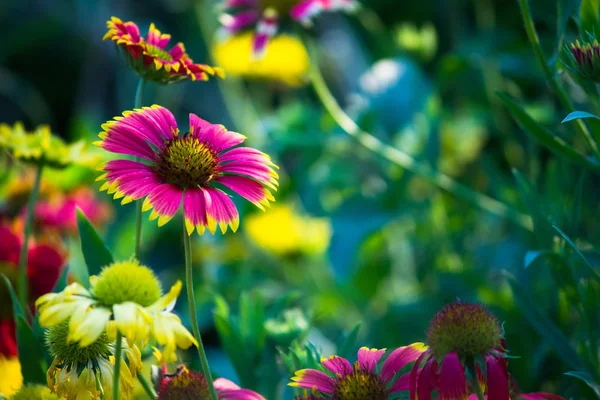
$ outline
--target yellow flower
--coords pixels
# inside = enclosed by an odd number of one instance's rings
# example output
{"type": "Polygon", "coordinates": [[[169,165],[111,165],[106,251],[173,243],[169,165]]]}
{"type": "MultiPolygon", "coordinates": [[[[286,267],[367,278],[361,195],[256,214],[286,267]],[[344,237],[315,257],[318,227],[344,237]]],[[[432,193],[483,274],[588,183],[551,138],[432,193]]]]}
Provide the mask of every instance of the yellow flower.
{"type": "Polygon", "coordinates": [[[98,164],[99,160],[98,156],[88,152],[84,141],[80,141],[70,144],[66,144],[62,139],[57,136],[52,134],[49,125],[39,125],[34,132],[26,132],[22,123],[16,122],[12,127],[6,124],[0,124],[0,148],[6,148],[17,159],[30,163],[38,165],[42,164],[55,168],[64,168],[72,164],[84,165],[92,167],[98,164]]]}
{"type": "Polygon", "coordinates": [[[60,398],[51,392],[51,391],[47,386],[43,385],[32,384],[32,385],[23,386],[17,393],[10,398],[10,400],[57,400],[60,398]]]}
{"type": "Polygon", "coordinates": [[[23,384],[23,378],[21,372],[21,367],[17,357],[6,358],[0,354],[0,396],[10,397],[19,390],[23,384]]]}
{"type": "Polygon", "coordinates": [[[288,255],[296,253],[301,253],[311,255],[324,253],[328,248],[331,236],[331,230],[330,221],[325,218],[315,218],[303,216],[295,213],[292,206],[284,205],[274,205],[268,213],[256,214],[249,216],[246,221],[245,229],[251,240],[262,249],[277,255],[288,255]]]}
{"type": "Polygon", "coordinates": [[[181,280],[177,282],[166,295],[162,296],[160,283],[151,270],[135,261],[115,263],[103,269],[100,275],[90,277],[90,291],[77,283],[70,284],[61,293],[50,293],[39,298],[36,303],[40,317],[40,326],[50,327],[69,319],[69,329],[68,342],[77,343],[82,347],[91,346],[106,330],[112,338],[119,331],[131,344],[136,343],[143,347],[152,341],[163,347],[162,351],[167,362],[177,361],[176,349],[180,348],[187,349],[193,344],[197,346],[197,342],[191,334],[181,323],[180,319],[171,311],[182,288],[181,280]]]}
{"type": "Polygon", "coordinates": [[[279,35],[271,39],[264,58],[258,60],[252,57],[253,34],[248,32],[233,36],[224,41],[216,43],[213,49],[215,61],[229,73],[247,78],[278,80],[290,86],[300,86],[306,83],[309,66],[309,56],[301,40],[289,35],[279,35]]]}

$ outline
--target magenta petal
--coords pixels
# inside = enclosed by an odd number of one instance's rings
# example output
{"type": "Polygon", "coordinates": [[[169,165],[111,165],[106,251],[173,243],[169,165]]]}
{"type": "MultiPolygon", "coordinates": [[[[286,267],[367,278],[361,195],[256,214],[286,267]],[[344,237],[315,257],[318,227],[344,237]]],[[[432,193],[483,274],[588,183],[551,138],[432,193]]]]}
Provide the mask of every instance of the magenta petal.
{"type": "Polygon", "coordinates": [[[178,187],[171,184],[162,184],[155,188],[150,194],[147,199],[149,204],[153,207],[155,212],[159,218],[159,225],[162,225],[172,218],[180,207],[183,191],[178,187]]]}
{"type": "Polygon", "coordinates": [[[333,373],[342,378],[349,374],[353,373],[353,368],[349,361],[344,358],[337,356],[330,356],[332,357],[320,359],[323,366],[333,373]]]}
{"type": "Polygon", "coordinates": [[[240,389],[240,387],[233,382],[229,380],[222,378],[217,378],[213,383],[216,390],[236,389],[240,389]]]}
{"type": "Polygon", "coordinates": [[[254,204],[261,209],[263,204],[268,203],[270,196],[270,192],[264,187],[261,184],[250,179],[238,176],[232,176],[229,175],[225,176],[220,176],[214,180],[220,183],[254,204]]]}
{"type": "Polygon", "coordinates": [[[420,355],[414,364],[411,370],[409,380],[410,400],[416,400],[417,394],[417,386],[419,374],[423,371],[420,367],[423,360],[429,356],[429,351],[427,351],[420,355]]]}
{"type": "Polygon", "coordinates": [[[261,59],[265,57],[266,48],[270,38],[276,35],[278,28],[278,18],[277,14],[272,13],[267,10],[257,24],[256,33],[254,37],[252,53],[255,59],[261,59]]]}
{"type": "Polygon", "coordinates": [[[306,23],[316,15],[321,12],[323,8],[320,0],[305,0],[296,5],[292,10],[291,13],[292,18],[302,23],[306,23]]]}
{"type": "Polygon", "coordinates": [[[366,347],[361,347],[358,352],[358,362],[361,369],[366,372],[373,372],[378,362],[382,356],[385,352],[385,349],[377,350],[379,349],[370,349],[366,347]]]}
{"type": "Polygon", "coordinates": [[[119,191],[134,200],[141,198],[147,195],[159,185],[161,184],[160,178],[152,168],[144,164],[129,160],[113,160],[106,163],[103,170],[106,171],[106,178],[109,183],[117,181],[119,191]]]}
{"type": "Polygon", "coordinates": [[[185,193],[184,198],[184,215],[186,222],[186,226],[188,226],[188,235],[193,231],[192,227],[196,227],[199,233],[204,233],[204,228],[207,224],[205,197],[203,190],[196,188],[188,188],[185,193]]]}
{"type": "Polygon", "coordinates": [[[291,386],[312,390],[313,388],[322,393],[332,394],[335,388],[335,381],[328,375],[320,371],[312,369],[305,369],[296,372],[296,375],[291,379],[295,382],[291,386]]]}
{"type": "Polygon", "coordinates": [[[0,228],[0,262],[4,262],[8,264],[18,264],[20,256],[21,243],[18,237],[6,226],[2,225],[0,228]]]}
{"type": "Polygon", "coordinates": [[[190,114],[190,132],[202,142],[208,145],[214,152],[218,153],[231,147],[241,143],[245,140],[245,136],[235,132],[227,131],[224,126],[210,123],[200,118],[194,114],[190,114]]]}
{"type": "Polygon", "coordinates": [[[537,393],[521,394],[519,395],[521,399],[528,400],[565,400],[564,397],[549,393],[541,392],[535,392],[537,393]]]}
{"type": "Polygon", "coordinates": [[[434,390],[437,385],[437,378],[436,376],[438,368],[437,361],[432,357],[425,365],[422,370],[419,376],[417,390],[417,398],[420,400],[431,400],[431,394],[434,390]]]}
{"type": "Polygon", "coordinates": [[[155,105],[151,107],[145,107],[142,109],[134,112],[128,113],[126,117],[118,122],[121,124],[127,124],[133,131],[158,148],[164,147],[164,141],[173,138],[173,132],[177,130],[177,125],[173,114],[167,109],[163,107],[155,105]]]}
{"type": "Polygon", "coordinates": [[[220,20],[225,29],[232,33],[235,33],[254,24],[258,21],[259,17],[259,13],[254,10],[250,10],[242,12],[232,15],[226,14],[221,16],[220,20]]]}
{"type": "Polygon", "coordinates": [[[508,374],[506,362],[506,359],[492,355],[486,355],[485,359],[486,359],[488,394],[489,400],[505,400],[509,398],[509,389],[508,374]]]}
{"type": "Polygon", "coordinates": [[[397,392],[409,390],[410,386],[410,373],[406,373],[397,378],[394,382],[390,389],[390,393],[395,393],[397,392]]]}
{"type": "Polygon", "coordinates": [[[248,147],[235,147],[237,148],[230,149],[220,154],[219,159],[221,163],[232,161],[257,162],[266,164],[270,163],[270,158],[264,153],[256,149],[248,147]]]}
{"type": "Polygon", "coordinates": [[[217,223],[220,226],[222,233],[225,233],[229,224],[235,233],[239,224],[239,217],[237,209],[235,205],[227,194],[218,189],[210,187],[206,187],[204,191],[208,223],[207,225],[210,231],[214,234],[217,223]]]}
{"type": "Polygon", "coordinates": [[[384,362],[381,373],[381,377],[384,382],[389,382],[393,378],[395,374],[403,368],[409,363],[414,361],[423,353],[422,346],[418,347],[410,346],[404,346],[393,351],[384,362]]]}
{"type": "MultiPolygon", "coordinates": [[[[468,395],[467,389],[466,378],[463,366],[456,352],[451,352],[446,355],[443,360],[440,375],[439,373],[438,392],[439,390],[441,400],[452,400],[467,399],[468,395]]],[[[422,400],[420,396],[418,400],[422,400]]]]}
{"type": "Polygon", "coordinates": [[[184,48],[182,43],[178,43],[177,45],[173,47],[170,51],[170,55],[171,55],[174,61],[178,61],[181,59],[185,52],[184,48]]]}

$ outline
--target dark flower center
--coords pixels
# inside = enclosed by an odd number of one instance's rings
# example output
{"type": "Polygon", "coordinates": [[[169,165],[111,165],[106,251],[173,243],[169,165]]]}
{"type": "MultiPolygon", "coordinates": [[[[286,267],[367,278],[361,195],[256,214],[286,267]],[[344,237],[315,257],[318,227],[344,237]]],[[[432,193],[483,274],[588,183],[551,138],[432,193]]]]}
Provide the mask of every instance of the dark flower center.
{"type": "Polygon", "coordinates": [[[434,354],[441,358],[450,352],[456,352],[462,357],[474,357],[478,355],[483,355],[501,346],[502,328],[497,318],[484,307],[476,304],[462,303],[454,303],[444,307],[432,320],[427,332],[429,345],[434,354]]]}
{"type": "Polygon", "coordinates": [[[276,10],[279,14],[281,16],[289,13],[293,6],[300,2],[297,0],[263,0],[260,2],[262,11],[270,8],[276,10]]]}
{"type": "Polygon", "coordinates": [[[354,366],[354,371],[337,382],[332,399],[338,400],[386,400],[388,396],[386,386],[379,376],[361,370],[357,361],[354,366]]]}
{"type": "Polygon", "coordinates": [[[166,183],[174,184],[184,189],[190,187],[196,187],[210,182],[218,171],[218,160],[214,151],[189,133],[181,137],[177,137],[169,141],[163,150],[159,152],[155,163],[155,167],[158,173],[162,176],[166,183]]]}
{"type": "Polygon", "coordinates": [[[158,400],[210,400],[211,397],[209,391],[207,381],[201,374],[191,370],[183,369],[171,377],[169,377],[167,382],[160,390],[158,396],[158,400]]]}
{"type": "Polygon", "coordinates": [[[146,47],[146,52],[151,56],[164,61],[173,61],[173,58],[170,53],[156,46],[148,44],[146,44],[145,49],[146,47]]]}

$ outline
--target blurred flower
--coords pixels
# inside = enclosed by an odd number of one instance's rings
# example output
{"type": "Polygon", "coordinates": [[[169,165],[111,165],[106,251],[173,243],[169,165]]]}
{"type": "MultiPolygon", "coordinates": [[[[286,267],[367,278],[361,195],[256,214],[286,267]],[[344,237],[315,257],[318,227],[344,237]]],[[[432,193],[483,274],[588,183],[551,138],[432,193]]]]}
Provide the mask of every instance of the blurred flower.
{"type": "Polygon", "coordinates": [[[51,392],[50,388],[46,386],[34,384],[23,386],[16,394],[15,394],[9,399],[14,400],[57,400],[60,398],[51,392]]]}
{"type": "Polygon", "coordinates": [[[430,61],[435,55],[438,45],[437,33],[434,25],[430,23],[426,23],[420,30],[412,23],[403,23],[398,28],[396,32],[396,41],[401,48],[406,51],[419,57],[424,61],[430,61]]]}
{"type": "Polygon", "coordinates": [[[594,35],[589,34],[589,42],[582,39],[582,43],[578,40],[574,43],[569,44],[563,52],[563,63],[571,73],[576,77],[593,81],[593,82],[600,83],[600,46],[594,35]]]}
{"type": "MultiPolygon", "coordinates": [[[[52,392],[63,398],[74,400],[81,398],[101,399],[108,400],[112,399],[112,388],[115,363],[115,344],[104,331],[95,341],[84,347],[77,343],[71,343],[69,339],[71,333],[68,322],[55,325],[46,331],[46,343],[53,358],[53,362],[47,373],[47,382],[52,392]]],[[[142,366],[141,353],[135,345],[129,345],[126,340],[122,338],[122,348],[123,356],[121,360],[119,383],[121,398],[129,399],[133,390],[136,377],[142,366]]]]}
{"type": "Polygon", "coordinates": [[[309,57],[306,49],[301,40],[295,37],[287,35],[281,35],[274,38],[269,45],[263,59],[255,59],[251,57],[253,38],[252,34],[248,32],[217,42],[214,47],[213,51],[216,62],[221,65],[229,73],[246,78],[257,79],[275,80],[291,86],[300,86],[306,83],[309,66],[309,57]]]}
{"type": "Polygon", "coordinates": [[[494,315],[481,305],[457,302],[446,306],[432,319],[427,332],[430,349],[422,354],[414,365],[410,375],[410,399],[428,399],[435,389],[443,399],[454,400],[466,400],[469,395],[465,363],[474,363],[477,375],[477,384],[486,387],[489,400],[505,400],[509,398],[509,383],[501,325],[494,315]],[[485,368],[480,368],[476,361],[485,362],[485,368]],[[486,371],[487,377],[482,376],[481,370],[486,371]]]}
{"type": "MultiPolygon", "coordinates": [[[[57,246],[47,243],[29,243],[27,273],[29,286],[28,291],[31,305],[40,296],[52,291],[60,275],[64,260],[60,250],[57,246]]],[[[22,243],[20,238],[4,223],[0,223],[0,273],[6,276],[14,288],[18,279],[18,266],[22,243]]],[[[4,282],[0,282],[0,356],[17,356],[16,328],[13,318],[12,300],[4,282]]]]}
{"type": "Polygon", "coordinates": [[[353,365],[347,360],[338,356],[333,356],[321,359],[321,363],[332,375],[313,369],[306,369],[297,371],[289,386],[308,389],[315,389],[319,394],[328,395],[337,400],[352,400],[357,398],[375,400],[386,400],[390,394],[409,389],[407,373],[395,379],[396,374],[409,363],[415,361],[427,348],[421,343],[414,344],[396,349],[389,354],[379,372],[377,368],[377,364],[385,352],[385,349],[380,350],[363,347],[358,351],[358,360],[353,365]]]}
{"type": "Polygon", "coordinates": [[[487,132],[485,124],[470,113],[466,114],[455,114],[447,116],[440,121],[440,131],[441,151],[439,163],[442,171],[451,174],[457,174],[461,172],[467,164],[477,159],[487,139],[487,132]]]}
{"type": "MultiPolygon", "coordinates": [[[[195,371],[190,370],[185,367],[180,367],[177,372],[173,374],[163,373],[159,383],[158,400],[202,399],[210,399],[210,395],[208,385],[205,377],[201,374],[195,371]]],[[[219,378],[214,381],[214,385],[217,395],[220,400],[265,400],[261,395],[251,390],[241,388],[237,385],[227,379],[219,378]]]]}
{"type": "Polygon", "coordinates": [[[254,58],[260,58],[264,57],[267,44],[272,37],[277,33],[280,16],[288,16],[298,22],[308,25],[314,17],[322,12],[343,10],[347,11],[355,9],[358,4],[355,0],[239,0],[224,0],[223,5],[225,12],[221,15],[220,20],[226,31],[230,34],[236,34],[245,29],[251,29],[255,30],[252,48],[254,58]]]}
{"type": "Polygon", "coordinates": [[[196,229],[199,234],[204,234],[206,226],[213,235],[218,224],[223,234],[230,227],[235,232],[240,224],[237,208],[228,195],[214,184],[226,187],[262,209],[275,199],[268,189],[276,190],[278,175],[274,170],[275,166],[267,155],[255,149],[247,147],[232,147],[241,144],[246,136],[226,130],[223,125],[215,125],[201,119],[194,114],[190,114],[190,131],[180,136],[174,116],[164,107],[155,105],[132,111],[123,112],[124,118],[118,117],[101,126],[106,130],[100,133],[101,140],[95,144],[110,152],[138,156],[150,164],[128,160],[115,160],[107,162],[100,169],[105,172],[98,180],[107,180],[101,188],[116,198],[123,198],[122,205],[144,197],[143,212],[152,209],[150,220],[158,219],[158,225],[162,226],[172,219],[180,207],[182,199],[186,230],[190,236],[196,229]]]}
{"type": "Polygon", "coordinates": [[[82,186],[66,194],[58,193],[51,197],[46,199],[42,199],[36,203],[34,220],[37,225],[46,228],[53,228],[66,233],[77,234],[77,229],[76,207],[79,207],[89,220],[96,226],[102,226],[109,220],[112,215],[112,209],[109,204],[97,198],[94,191],[88,187],[82,186]]]}
{"type": "Polygon", "coordinates": [[[64,168],[72,164],[84,165],[89,166],[96,165],[99,161],[98,156],[87,151],[85,141],[80,141],[70,144],[66,144],[62,139],[57,136],[52,134],[49,125],[44,125],[38,126],[34,132],[26,132],[21,122],[17,122],[11,127],[6,124],[0,124],[0,149],[5,148],[17,159],[33,164],[49,166],[53,168],[64,168]]]}
{"type": "Polygon", "coordinates": [[[23,384],[23,378],[21,372],[21,366],[17,357],[5,357],[0,353],[0,397],[3,396],[7,397],[11,396],[19,390],[23,384]]]}
{"type": "Polygon", "coordinates": [[[281,317],[269,319],[265,321],[265,329],[268,336],[278,345],[284,348],[288,348],[293,341],[306,336],[311,326],[301,309],[297,308],[283,310],[281,317]]]}
{"type": "Polygon", "coordinates": [[[91,345],[108,330],[113,337],[117,330],[132,343],[134,342],[144,347],[150,339],[163,346],[164,362],[173,362],[177,360],[176,351],[177,347],[187,349],[193,344],[197,346],[197,342],[175,314],[171,313],[182,286],[179,280],[164,297],[160,283],[150,268],[141,265],[136,261],[112,263],[103,269],[99,275],[90,277],[91,288],[89,291],[77,283],[73,283],[59,293],[51,293],[41,297],[36,303],[40,317],[40,325],[44,327],[54,326],[69,318],[69,334],[67,339],[70,343],[75,342],[83,348],[91,345]]]}
{"type": "Polygon", "coordinates": [[[306,254],[311,255],[324,253],[328,248],[331,236],[331,224],[327,218],[314,218],[297,214],[291,205],[285,204],[273,206],[269,213],[249,215],[247,219],[245,228],[251,240],[261,248],[276,255],[283,255],[306,254]]]}
{"type": "Polygon", "coordinates": [[[113,16],[107,23],[108,30],[103,39],[109,39],[115,42],[130,67],[137,72],[140,77],[146,80],[164,84],[177,82],[186,79],[207,81],[211,76],[225,77],[222,68],[216,68],[203,64],[195,64],[186,52],[183,43],[179,43],[169,50],[166,49],[172,35],[162,33],[151,24],[146,38],[140,36],[139,27],[133,22],[124,22],[118,18],[113,16]]]}

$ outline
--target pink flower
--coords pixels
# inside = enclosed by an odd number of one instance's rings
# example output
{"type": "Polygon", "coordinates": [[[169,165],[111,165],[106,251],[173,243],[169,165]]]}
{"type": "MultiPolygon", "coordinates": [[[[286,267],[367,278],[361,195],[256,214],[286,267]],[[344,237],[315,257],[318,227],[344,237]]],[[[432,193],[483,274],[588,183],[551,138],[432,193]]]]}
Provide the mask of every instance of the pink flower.
{"type": "Polygon", "coordinates": [[[267,155],[251,147],[235,147],[244,142],[246,136],[226,130],[224,126],[212,124],[191,113],[189,133],[180,134],[173,114],[164,107],[156,105],[122,113],[125,117],[116,117],[102,126],[105,131],[99,134],[101,140],[95,144],[110,152],[141,157],[141,162],[124,159],[109,161],[99,168],[105,173],[97,179],[106,181],[100,190],[106,190],[116,198],[123,198],[122,205],[144,197],[143,211],[151,210],[150,220],[158,219],[158,225],[162,226],[172,219],[182,204],[186,229],[190,236],[196,229],[202,235],[207,227],[213,235],[218,225],[224,234],[229,226],[235,233],[239,224],[239,215],[236,207],[225,190],[234,192],[262,209],[274,200],[270,190],[276,190],[278,175],[274,170],[275,166],[267,155]]]}
{"type": "Polygon", "coordinates": [[[259,58],[263,56],[269,39],[277,33],[281,16],[289,15],[292,19],[306,25],[310,23],[313,18],[322,12],[329,11],[347,11],[357,8],[357,0],[224,0],[225,11],[220,20],[226,31],[230,34],[234,34],[246,29],[256,29],[253,48],[255,57],[259,58]]]}
{"type": "Polygon", "coordinates": [[[416,360],[425,350],[425,346],[421,343],[414,344],[396,349],[389,354],[379,372],[377,366],[385,351],[363,347],[358,352],[358,359],[353,365],[347,360],[338,356],[332,356],[321,360],[322,365],[327,369],[328,373],[313,369],[306,369],[297,371],[289,386],[313,390],[322,395],[327,395],[337,400],[350,400],[355,399],[357,394],[372,400],[386,400],[390,394],[409,389],[408,374],[403,375],[395,379],[397,373],[409,363],[416,360]]]}
{"type": "Polygon", "coordinates": [[[223,78],[225,73],[219,68],[214,68],[204,64],[195,64],[185,51],[184,44],[180,42],[169,50],[166,49],[172,35],[162,33],[151,23],[146,39],[141,36],[138,26],[133,22],[124,22],[118,18],[113,16],[107,23],[108,32],[104,36],[104,40],[111,39],[121,49],[128,63],[142,78],[159,83],[173,83],[185,79],[206,81],[211,76],[216,75],[223,78]]]}

